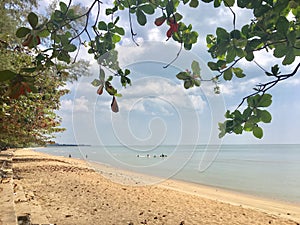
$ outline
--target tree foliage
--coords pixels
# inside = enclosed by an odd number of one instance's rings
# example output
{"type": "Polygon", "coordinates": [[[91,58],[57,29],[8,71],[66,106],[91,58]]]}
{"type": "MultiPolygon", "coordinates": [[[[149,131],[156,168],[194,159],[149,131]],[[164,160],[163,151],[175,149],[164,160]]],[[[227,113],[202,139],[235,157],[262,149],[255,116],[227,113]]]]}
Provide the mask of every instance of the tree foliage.
{"type": "MultiPolygon", "coordinates": [[[[273,0],[260,0],[256,1],[246,0],[129,0],[116,0],[111,7],[105,9],[105,14],[100,17],[102,2],[98,0],[91,1],[85,12],[79,12],[75,11],[71,0],[67,4],[61,1],[58,8],[45,20],[41,20],[39,16],[32,12],[27,15],[27,26],[20,27],[16,32],[17,37],[22,39],[23,48],[37,51],[34,57],[34,67],[23,68],[19,73],[36,73],[56,65],[56,60],[67,64],[71,63],[71,55],[75,53],[75,59],[82,45],[87,48],[88,53],[93,54],[100,66],[99,79],[95,79],[92,84],[97,87],[97,94],[102,94],[104,90],[113,97],[111,107],[114,112],[119,111],[116,99],[120,95],[112,84],[112,80],[116,77],[120,78],[122,86],[130,85],[131,81],[129,77],[130,73],[128,69],[118,67],[118,54],[115,50],[117,43],[121,41],[126,32],[129,32],[134,43],[136,34],[132,22],[134,18],[141,27],[150,22],[158,26],[166,25],[169,27],[166,35],[167,40],[172,40],[180,44],[181,49],[190,50],[198,41],[198,33],[193,28],[192,24],[185,24],[183,16],[180,12],[181,7],[199,8],[203,4],[213,4],[214,8],[225,7],[232,13],[232,29],[228,30],[217,26],[215,34],[208,34],[206,38],[207,47],[212,59],[207,64],[214,74],[213,78],[205,80],[201,77],[199,63],[195,61],[191,62],[191,70],[183,71],[177,74],[177,78],[183,81],[183,85],[186,89],[199,86],[204,82],[213,82],[215,86],[215,93],[221,93],[218,84],[220,80],[230,81],[235,77],[241,79],[248,75],[244,73],[243,66],[240,62],[244,60],[255,63],[255,52],[267,50],[272,57],[282,59],[281,65],[274,65],[268,70],[263,69],[262,76],[267,76],[271,79],[266,83],[260,84],[255,87],[253,93],[243,98],[241,103],[234,112],[227,111],[225,115],[227,121],[219,124],[220,138],[229,133],[241,134],[245,131],[252,132],[255,137],[262,138],[263,132],[260,123],[270,123],[272,118],[271,114],[265,109],[272,104],[272,96],[267,92],[278,83],[295,75],[299,69],[300,41],[299,19],[300,13],[300,5],[298,1],[290,0],[277,1],[273,0]],[[253,15],[253,19],[239,29],[235,27],[237,18],[233,6],[249,10],[253,15]],[[121,19],[128,20],[130,27],[129,31],[125,31],[123,27],[118,24],[121,19]],[[279,69],[283,66],[288,66],[291,72],[287,74],[281,74],[279,69]],[[49,40],[42,52],[40,49],[41,39],[49,40]],[[120,11],[127,11],[129,15],[125,18],[117,16],[120,11]],[[94,9],[97,13],[96,20],[91,20],[91,13],[94,9]],[[149,21],[152,14],[159,15],[154,21],[149,21]],[[77,20],[83,21],[82,26],[74,26],[77,20]],[[105,67],[112,75],[106,75],[105,67]]],[[[2,82],[11,82],[15,77],[13,70],[9,69],[0,71],[2,82]]]]}
{"type": "Polygon", "coordinates": [[[34,144],[42,145],[53,137],[53,133],[64,131],[60,126],[61,119],[55,114],[55,110],[58,110],[60,105],[60,97],[69,92],[62,88],[66,80],[70,81],[77,79],[78,74],[82,73],[86,73],[88,65],[85,61],[80,61],[73,65],[58,63],[50,65],[44,70],[40,69],[36,63],[38,49],[22,48],[20,39],[15,36],[22,35],[28,31],[27,29],[16,29],[24,22],[20,18],[28,15],[31,26],[36,27],[36,17],[34,13],[29,13],[34,5],[35,1],[5,1],[1,3],[3,12],[0,16],[0,21],[6,21],[1,25],[0,42],[0,139],[0,148],[13,147],[22,147],[34,144]],[[28,12],[18,12],[21,7],[28,12]],[[15,18],[16,13],[19,17],[15,18]]]}

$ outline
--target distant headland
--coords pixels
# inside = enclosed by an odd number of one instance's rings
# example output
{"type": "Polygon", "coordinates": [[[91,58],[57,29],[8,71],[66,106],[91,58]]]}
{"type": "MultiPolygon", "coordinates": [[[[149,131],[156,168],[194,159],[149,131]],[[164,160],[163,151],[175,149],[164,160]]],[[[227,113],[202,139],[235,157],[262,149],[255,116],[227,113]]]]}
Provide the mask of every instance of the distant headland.
{"type": "Polygon", "coordinates": [[[55,147],[59,146],[63,147],[74,146],[90,146],[92,145],[82,144],[64,144],[56,143],[53,143],[45,145],[48,147],[55,147]]]}

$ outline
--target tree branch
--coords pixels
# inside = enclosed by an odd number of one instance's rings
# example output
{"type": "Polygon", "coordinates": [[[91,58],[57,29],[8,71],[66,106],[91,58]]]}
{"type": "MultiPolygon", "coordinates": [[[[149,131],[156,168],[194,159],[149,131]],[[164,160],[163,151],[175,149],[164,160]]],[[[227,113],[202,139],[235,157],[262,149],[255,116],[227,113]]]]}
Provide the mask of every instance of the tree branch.
{"type": "Polygon", "coordinates": [[[163,68],[167,68],[168,67],[174,62],[177,60],[182,50],[183,44],[184,43],[181,43],[180,48],[176,55],[176,56],[172,61],[167,64],[168,65],[163,66],[163,68]]]}
{"type": "Polygon", "coordinates": [[[300,63],[297,63],[299,64],[295,67],[294,71],[288,74],[280,75],[281,76],[276,76],[276,79],[263,84],[261,84],[255,85],[259,88],[255,88],[253,89],[257,91],[243,98],[241,102],[238,106],[237,109],[245,102],[245,100],[259,93],[263,93],[263,94],[275,86],[277,83],[287,79],[294,76],[297,72],[300,67],[300,63]]]}

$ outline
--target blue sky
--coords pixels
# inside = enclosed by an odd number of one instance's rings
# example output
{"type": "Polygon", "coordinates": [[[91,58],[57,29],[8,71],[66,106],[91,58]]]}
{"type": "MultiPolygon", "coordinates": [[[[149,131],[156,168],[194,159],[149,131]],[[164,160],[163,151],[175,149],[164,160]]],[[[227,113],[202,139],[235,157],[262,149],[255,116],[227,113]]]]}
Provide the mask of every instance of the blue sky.
{"type": "MultiPolygon", "coordinates": [[[[213,92],[213,86],[209,83],[203,83],[200,88],[185,90],[182,84],[175,76],[178,72],[190,68],[191,61],[196,60],[200,62],[202,76],[208,78],[213,75],[206,65],[207,61],[211,60],[206,48],[205,37],[207,33],[214,33],[217,26],[232,29],[232,15],[227,8],[214,9],[208,4],[201,3],[200,8],[196,9],[183,8],[184,22],[193,24],[194,29],[199,33],[198,44],[190,51],[183,51],[177,60],[168,69],[162,67],[167,64],[176,56],[179,46],[170,39],[167,43],[165,34],[168,26],[154,27],[153,22],[157,14],[149,19],[149,24],[145,27],[140,27],[134,22],[134,30],[137,34],[136,39],[141,46],[135,46],[130,36],[126,36],[118,48],[121,67],[129,68],[133,85],[123,89],[116,80],[115,84],[119,89],[123,96],[117,99],[120,110],[117,114],[110,112],[111,97],[107,95],[98,96],[94,87],[89,83],[99,75],[99,66],[85,51],[80,54],[83,59],[90,59],[92,77],[83,77],[77,82],[66,86],[72,90],[70,94],[62,98],[62,107],[58,113],[63,119],[62,127],[68,128],[66,132],[57,135],[56,141],[60,143],[73,143],[103,145],[125,145],[133,148],[137,145],[186,144],[227,144],[300,143],[298,131],[300,124],[300,107],[299,103],[300,89],[300,79],[298,74],[293,78],[277,86],[269,92],[273,95],[273,103],[270,109],[273,117],[272,123],[263,125],[264,137],[260,140],[247,133],[242,135],[228,135],[222,139],[218,139],[218,122],[223,122],[226,109],[234,110],[241,101],[242,97],[252,93],[252,88],[257,84],[266,80],[264,72],[253,63],[241,62],[247,76],[243,79],[234,79],[230,82],[220,81],[221,94],[216,96],[213,92]]],[[[271,65],[280,64],[281,60],[275,59],[269,54],[264,52],[256,55],[256,60],[262,67],[269,69],[271,65]]],[[[235,9],[237,16],[237,29],[242,24],[248,22],[250,17],[248,11],[235,9]]],[[[124,19],[121,24],[128,30],[127,13],[122,15],[124,19]]],[[[295,61],[299,62],[299,58],[295,61]]]]}

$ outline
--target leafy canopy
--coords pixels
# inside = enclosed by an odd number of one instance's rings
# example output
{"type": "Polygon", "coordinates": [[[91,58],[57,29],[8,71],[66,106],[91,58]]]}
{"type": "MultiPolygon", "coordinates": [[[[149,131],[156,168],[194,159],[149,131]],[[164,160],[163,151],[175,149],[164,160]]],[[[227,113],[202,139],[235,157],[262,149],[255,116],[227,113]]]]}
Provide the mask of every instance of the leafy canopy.
{"type": "Polygon", "coordinates": [[[76,80],[79,73],[86,73],[87,67],[87,63],[79,60],[76,64],[70,65],[59,63],[49,65],[46,67],[41,66],[36,63],[40,51],[36,48],[22,48],[20,39],[15,36],[23,36],[25,32],[29,35],[30,29],[25,27],[18,29],[24,22],[19,19],[28,14],[28,19],[32,28],[37,27],[38,18],[34,13],[30,13],[31,9],[35,5],[35,1],[2,1],[0,4],[4,8],[1,8],[0,21],[5,21],[5,23],[0,23],[0,104],[0,149],[10,147],[24,147],[36,144],[43,145],[52,138],[54,133],[65,131],[64,128],[60,127],[61,118],[56,115],[55,110],[59,109],[60,103],[60,97],[69,92],[62,88],[66,81],[76,80]],[[25,9],[20,13],[19,8],[25,9]]]}
{"type": "MultiPolygon", "coordinates": [[[[211,82],[215,85],[214,90],[216,94],[221,93],[218,85],[221,80],[229,81],[235,78],[242,79],[248,75],[244,73],[242,59],[255,63],[255,52],[267,50],[271,57],[282,59],[281,65],[274,65],[268,70],[263,69],[262,76],[268,76],[269,81],[256,86],[252,94],[243,98],[240,105],[233,112],[227,111],[225,115],[225,123],[219,123],[220,138],[229,133],[241,134],[245,131],[252,132],[255,137],[262,138],[263,132],[260,123],[271,123],[272,115],[265,109],[272,104],[272,96],[267,92],[280,82],[294,76],[299,69],[300,41],[299,19],[300,13],[300,2],[293,0],[284,0],[280,1],[270,0],[180,0],[115,0],[112,6],[105,9],[105,14],[100,17],[102,4],[101,0],[93,0],[87,8],[86,12],[78,13],[72,7],[72,0],[67,4],[60,1],[58,9],[54,10],[50,17],[43,21],[34,13],[30,12],[27,17],[28,25],[19,28],[15,34],[23,40],[22,44],[25,49],[35,49],[37,53],[34,60],[35,68],[24,68],[20,73],[30,73],[46,69],[57,64],[56,60],[67,64],[71,63],[71,53],[77,54],[83,44],[87,49],[88,53],[93,54],[100,66],[99,79],[95,79],[92,83],[97,89],[97,94],[101,95],[104,90],[113,97],[111,107],[114,112],[119,111],[116,98],[121,96],[113,86],[112,80],[117,77],[123,86],[131,85],[129,69],[118,67],[118,54],[115,50],[117,43],[121,41],[127,31],[135,44],[135,34],[132,20],[135,19],[140,26],[144,26],[151,21],[151,16],[155,13],[161,14],[153,21],[156,26],[169,26],[166,35],[168,41],[172,40],[180,44],[181,48],[177,56],[180,54],[181,49],[191,50],[198,40],[198,33],[193,28],[192,24],[184,24],[184,18],[179,9],[186,7],[198,8],[203,4],[212,4],[216,9],[222,6],[227,8],[232,14],[233,25],[231,31],[221,27],[216,28],[215,34],[208,34],[206,38],[207,47],[212,59],[207,65],[215,75],[210,79],[202,79],[199,63],[195,61],[191,62],[191,71],[182,71],[176,75],[186,89],[200,86],[205,82],[211,82]],[[246,9],[252,12],[254,18],[239,29],[235,28],[237,18],[233,6],[246,9]],[[128,31],[118,24],[121,19],[128,20],[130,27],[128,31]],[[49,39],[47,47],[42,52],[40,49],[41,39],[49,39]],[[279,69],[283,66],[289,67],[291,72],[287,74],[281,74],[279,69]],[[116,15],[121,11],[127,11],[129,16],[122,18],[116,15]],[[97,12],[96,20],[92,21],[90,17],[92,9],[97,12]],[[83,25],[79,28],[74,25],[77,20],[85,21],[83,25]]],[[[13,70],[1,70],[1,82],[12,81],[17,75],[13,70]]]]}

